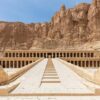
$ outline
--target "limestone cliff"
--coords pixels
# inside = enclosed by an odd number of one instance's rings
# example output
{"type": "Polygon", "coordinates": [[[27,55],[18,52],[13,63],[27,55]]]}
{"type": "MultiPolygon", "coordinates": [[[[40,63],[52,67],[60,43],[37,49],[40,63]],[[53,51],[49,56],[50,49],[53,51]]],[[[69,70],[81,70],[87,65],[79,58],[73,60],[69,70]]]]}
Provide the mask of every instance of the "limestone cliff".
{"type": "Polygon", "coordinates": [[[86,43],[90,43],[94,41],[100,41],[100,0],[92,0],[94,1],[90,4],[82,3],[73,8],[67,9],[63,4],[59,11],[55,13],[50,22],[46,23],[36,23],[26,24],[19,22],[0,22],[0,49],[40,49],[66,49],[77,48],[80,46],[85,44],[86,43]]]}

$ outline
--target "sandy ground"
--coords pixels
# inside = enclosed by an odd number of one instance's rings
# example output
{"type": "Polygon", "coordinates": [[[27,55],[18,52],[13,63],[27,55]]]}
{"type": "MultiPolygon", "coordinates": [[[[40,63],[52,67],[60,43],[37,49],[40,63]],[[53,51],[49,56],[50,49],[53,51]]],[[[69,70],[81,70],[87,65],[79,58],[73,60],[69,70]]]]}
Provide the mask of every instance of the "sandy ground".
{"type": "Polygon", "coordinates": [[[58,96],[59,97],[55,96],[49,96],[51,97],[47,96],[43,97],[44,96],[38,97],[40,96],[36,97],[38,96],[17,96],[13,97],[9,96],[10,97],[0,97],[0,100],[100,100],[100,96],[60,96],[62,97],[58,96]]]}

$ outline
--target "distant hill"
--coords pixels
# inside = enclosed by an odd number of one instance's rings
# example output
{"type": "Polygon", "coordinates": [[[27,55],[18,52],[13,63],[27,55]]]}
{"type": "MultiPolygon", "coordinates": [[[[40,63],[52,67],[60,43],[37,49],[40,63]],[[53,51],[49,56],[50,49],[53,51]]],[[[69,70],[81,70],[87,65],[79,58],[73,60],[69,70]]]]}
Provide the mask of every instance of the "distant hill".
{"type": "MultiPolygon", "coordinates": [[[[94,1],[90,4],[82,3],[73,8],[66,8],[63,4],[59,11],[55,13],[50,22],[46,23],[36,23],[26,24],[19,22],[0,22],[0,49],[78,49],[84,46],[88,46],[84,49],[88,49],[89,44],[94,43],[92,42],[100,41],[100,0],[92,0],[94,1]],[[88,42],[88,45],[84,45],[87,44],[88,42]]],[[[93,49],[95,49],[94,47],[93,49]]]]}

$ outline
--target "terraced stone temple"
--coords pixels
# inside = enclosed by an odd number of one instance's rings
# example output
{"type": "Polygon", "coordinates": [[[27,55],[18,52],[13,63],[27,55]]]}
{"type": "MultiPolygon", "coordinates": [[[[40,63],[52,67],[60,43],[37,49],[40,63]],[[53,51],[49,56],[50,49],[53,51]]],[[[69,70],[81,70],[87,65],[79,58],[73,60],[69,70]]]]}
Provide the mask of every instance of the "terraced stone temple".
{"type": "Polygon", "coordinates": [[[0,65],[2,65],[4,69],[5,68],[19,68],[24,66],[37,60],[40,58],[60,58],[67,61],[67,62],[83,67],[100,67],[100,53],[99,51],[89,50],[85,51],[84,49],[84,51],[76,50],[64,50],[66,51],[62,50],[7,50],[9,51],[5,51],[3,55],[2,56],[1,58],[0,56],[0,65]]]}
{"type": "Polygon", "coordinates": [[[51,95],[58,96],[68,96],[72,95],[75,96],[100,95],[100,67],[100,52],[91,50],[92,51],[86,50],[88,51],[70,50],[64,50],[66,51],[60,50],[8,50],[10,51],[5,51],[0,59],[0,66],[1,64],[0,73],[0,95],[19,96],[53,96],[51,95]]]}

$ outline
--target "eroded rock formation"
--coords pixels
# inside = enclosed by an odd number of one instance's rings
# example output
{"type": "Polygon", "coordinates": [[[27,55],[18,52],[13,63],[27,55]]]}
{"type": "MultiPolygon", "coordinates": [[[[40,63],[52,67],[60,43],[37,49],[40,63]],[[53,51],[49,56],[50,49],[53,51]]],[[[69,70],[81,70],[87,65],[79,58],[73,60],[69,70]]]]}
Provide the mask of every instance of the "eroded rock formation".
{"type": "Polygon", "coordinates": [[[75,48],[88,42],[99,41],[100,39],[100,0],[92,0],[94,1],[90,4],[82,3],[73,8],[67,9],[63,4],[59,11],[55,13],[50,22],[46,23],[36,23],[26,24],[19,22],[0,22],[0,49],[66,49],[75,48]]]}

